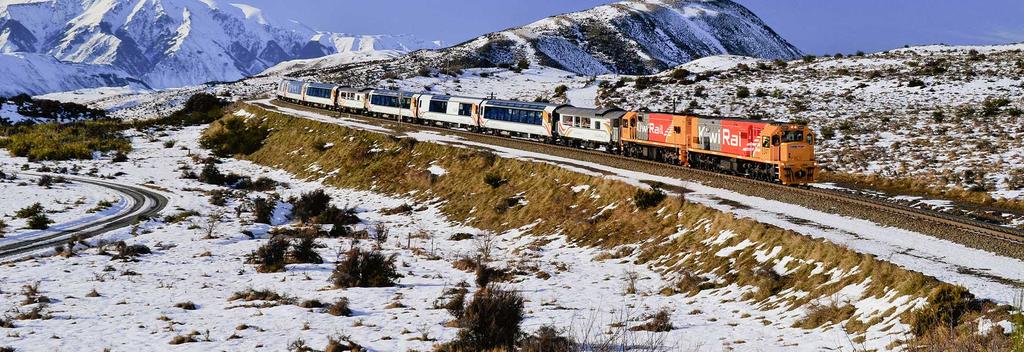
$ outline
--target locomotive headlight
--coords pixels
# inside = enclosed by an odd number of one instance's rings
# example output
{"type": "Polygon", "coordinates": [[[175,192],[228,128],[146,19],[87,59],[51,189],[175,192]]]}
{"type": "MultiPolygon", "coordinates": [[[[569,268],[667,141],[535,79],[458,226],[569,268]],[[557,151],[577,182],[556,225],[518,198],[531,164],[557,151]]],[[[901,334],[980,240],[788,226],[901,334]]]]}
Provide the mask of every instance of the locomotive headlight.
{"type": "Polygon", "coordinates": [[[796,178],[803,178],[808,174],[802,169],[801,169],[796,172],[796,178]]]}

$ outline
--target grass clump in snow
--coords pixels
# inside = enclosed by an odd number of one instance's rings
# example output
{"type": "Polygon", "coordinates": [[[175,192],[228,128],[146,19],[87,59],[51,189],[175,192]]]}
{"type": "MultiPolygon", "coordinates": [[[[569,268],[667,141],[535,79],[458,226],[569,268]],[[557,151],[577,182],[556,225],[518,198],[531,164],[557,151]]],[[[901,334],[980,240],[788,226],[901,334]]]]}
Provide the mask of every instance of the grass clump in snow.
{"type": "Polygon", "coordinates": [[[335,300],[335,302],[328,305],[325,311],[327,313],[334,316],[343,316],[347,317],[352,315],[352,311],[349,307],[349,300],[344,297],[335,300]]]}
{"type": "Polygon", "coordinates": [[[131,151],[131,142],[121,134],[123,125],[116,121],[88,121],[65,124],[56,124],[22,125],[6,128],[2,131],[8,138],[0,140],[0,147],[5,148],[15,156],[26,157],[31,161],[48,160],[92,160],[94,152],[113,152],[126,153],[131,151]]]}
{"type": "Polygon", "coordinates": [[[671,313],[668,309],[662,309],[657,312],[649,316],[647,322],[628,329],[632,331],[667,332],[673,330],[673,326],[670,319],[671,313]]]}
{"type": "Polygon", "coordinates": [[[250,122],[238,117],[233,117],[219,120],[203,136],[200,141],[201,146],[211,150],[214,154],[222,157],[241,154],[248,155],[260,149],[269,133],[268,129],[257,122],[250,122]]]}
{"type": "Polygon", "coordinates": [[[314,236],[307,235],[294,240],[293,241],[291,250],[288,254],[288,262],[294,264],[302,263],[317,264],[323,263],[323,259],[316,251],[317,244],[314,236]]]}
{"type": "Polygon", "coordinates": [[[320,215],[327,210],[331,200],[331,196],[327,194],[323,189],[318,189],[313,191],[301,194],[299,197],[290,199],[290,203],[293,203],[292,215],[303,222],[308,222],[320,215]]]}
{"type": "Polygon", "coordinates": [[[651,190],[637,189],[633,197],[634,204],[638,209],[643,210],[656,206],[664,200],[666,196],[664,192],[659,187],[653,187],[651,190]]]}
{"type": "Polygon", "coordinates": [[[394,286],[396,280],[401,277],[395,265],[396,255],[387,256],[377,250],[367,251],[362,251],[358,247],[354,247],[346,254],[344,259],[338,263],[329,279],[335,288],[366,287],[387,287],[394,286]]]}
{"type": "Polygon", "coordinates": [[[247,256],[246,263],[257,265],[257,272],[264,273],[268,273],[284,271],[287,263],[286,253],[289,246],[289,241],[282,236],[274,236],[265,244],[259,247],[247,256]]]}
{"type": "Polygon", "coordinates": [[[841,304],[838,302],[831,302],[826,304],[818,303],[814,303],[805,309],[808,311],[805,317],[793,324],[793,327],[797,327],[805,329],[814,329],[829,324],[837,324],[849,319],[854,314],[856,309],[852,305],[846,304],[841,304]]]}
{"type": "Polygon", "coordinates": [[[514,350],[521,336],[520,325],[524,317],[524,298],[516,291],[493,287],[488,287],[477,291],[472,300],[465,309],[462,319],[458,320],[459,331],[456,339],[439,347],[437,351],[463,351],[514,350]]]}

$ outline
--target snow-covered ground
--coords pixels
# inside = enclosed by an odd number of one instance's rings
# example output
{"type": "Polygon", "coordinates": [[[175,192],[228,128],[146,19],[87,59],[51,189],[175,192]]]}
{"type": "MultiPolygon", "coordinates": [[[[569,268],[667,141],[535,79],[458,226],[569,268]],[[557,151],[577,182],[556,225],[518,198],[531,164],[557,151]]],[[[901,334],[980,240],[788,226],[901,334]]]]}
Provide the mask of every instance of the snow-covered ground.
{"type": "MultiPolygon", "coordinates": [[[[325,345],[327,337],[344,335],[374,350],[428,350],[437,342],[414,340],[424,334],[442,342],[455,337],[456,329],[443,326],[452,319],[445,310],[432,307],[444,290],[464,281],[473,282],[473,275],[453,268],[450,261],[475,252],[475,241],[449,241],[450,235],[462,232],[482,236],[485,232],[451,223],[432,204],[410,214],[382,215],[382,211],[410,201],[367,192],[327,188],[337,206],[355,206],[366,230],[381,222],[393,232],[383,251],[397,255],[403,277],[396,288],[330,290],[327,279],[339,254],[354,245],[348,240],[320,239],[325,265],[292,264],[285,273],[258,274],[242,258],[265,242],[268,227],[231,216],[219,224],[211,240],[200,229],[210,214],[224,210],[233,215],[234,200],[225,209],[210,205],[204,191],[218,188],[179,177],[178,165],[195,163],[189,154],[204,154],[195,144],[201,129],[194,126],[164,137],[178,141],[178,148],[164,148],[161,143],[136,136],[130,163],[115,164],[104,161],[75,162],[86,167],[97,167],[100,174],[127,173],[117,177],[118,182],[160,184],[170,201],[166,215],[192,209],[202,214],[175,225],[152,221],[142,224],[133,238],[131,229],[119,230],[92,240],[122,241],[150,246],[155,254],[141,256],[137,262],[112,260],[93,249],[80,248],[77,257],[43,257],[6,266],[0,273],[0,307],[13,315],[36,306],[21,304],[20,288],[38,282],[41,293],[53,301],[44,310],[54,317],[47,320],[15,320],[16,328],[4,330],[3,344],[22,350],[99,350],[104,348],[158,350],[281,350],[299,338],[318,349],[325,345]],[[346,296],[355,315],[340,317],[293,305],[256,308],[239,301],[227,301],[232,293],[249,289],[267,289],[302,300],[317,299],[327,303],[346,296]],[[199,331],[198,342],[174,346],[167,344],[173,337],[199,331]],[[182,302],[194,302],[196,311],[173,307],[182,302]],[[385,308],[398,300],[405,308],[385,308]],[[253,232],[255,240],[241,233],[244,229],[253,232]],[[422,252],[441,257],[434,261],[422,252]],[[404,248],[409,243],[421,253],[404,248]],[[86,295],[95,289],[99,296],[86,295]]],[[[808,331],[790,327],[804,313],[784,308],[764,311],[738,298],[743,289],[733,286],[703,291],[695,296],[656,294],[670,282],[647,267],[633,265],[631,258],[597,261],[598,249],[576,247],[557,235],[524,234],[522,229],[494,235],[496,265],[535,266],[552,277],[546,279],[532,275],[518,276],[506,286],[519,291],[527,298],[525,328],[528,332],[547,324],[602,336],[620,322],[630,327],[643,321],[643,316],[664,308],[670,309],[674,331],[648,336],[640,332],[632,341],[655,340],[672,350],[724,350],[792,351],[853,348],[847,335],[835,327],[808,331]],[[625,277],[635,272],[639,277],[637,294],[625,294],[625,277]]],[[[229,159],[219,166],[221,171],[269,177],[289,184],[275,191],[285,197],[322,187],[316,180],[298,180],[284,172],[229,159]]],[[[883,347],[899,337],[871,331],[868,346],[883,347]]],[[[0,156],[0,168],[8,169],[24,164],[26,160],[5,155],[0,156]]],[[[6,203],[11,192],[3,192],[0,197],[6,203]]],[[[507,151],[508,156],[533,157],[507,151]]]]}
{"type": "MultiPolygon", "coordinates": [[[[89,184],[73,182],[67,183],[54,183],[48,187],[37,186],[39,177],[29,175],[17,175],[18,170],[5,162],[0,169],[9,176],[16,175],[16,180],[0,180],[0,196],[3,200],[0,204],[0,215],[7,226],[0,241],[0,245],[13,241],[20,240],[38,231],[27,229],[27,219],[17,218],[15,212],[39,202],[44,207],[46,216],[54,221],[54,228],[78,220],[85,215],[99,216],[123,208],[126,203],[123,195],[105,188],[89,184]],[[100,206],[101,201],[110,203],[100,206]]],[[[8,157],[6,150],[0,150],[0,155],[8,157]]]]}
{"type": "MultiPolygon", "coordinates": [[[[488,145],[464,140],[456,136],[425,132],[408,134],[420,140],[456,145],[489,148],[502,156],[553,163],[579,172],[616,178],[637,185],[645,185],[654,181],[691,190],[685,196],[687,200],[704,204],[716,209],[795,231],[812,237],[825,239],[863,253],[871,254],[905,268],[936,277],[945,282],[963,285],[980,297],[1006,303],[1014,302],[1024,284],[1024,261],[1001,256],[922,234],[880,225],[867,221],[827,213],[777,201],[742,194],[675,179],[541,154],[488,145]]],[[[364,124],[348,119],[340,119],[306,111],[284,108],[278,108],[283,112],[324,122],[340,124],[355,128],[363,128],[364,124]]]]}

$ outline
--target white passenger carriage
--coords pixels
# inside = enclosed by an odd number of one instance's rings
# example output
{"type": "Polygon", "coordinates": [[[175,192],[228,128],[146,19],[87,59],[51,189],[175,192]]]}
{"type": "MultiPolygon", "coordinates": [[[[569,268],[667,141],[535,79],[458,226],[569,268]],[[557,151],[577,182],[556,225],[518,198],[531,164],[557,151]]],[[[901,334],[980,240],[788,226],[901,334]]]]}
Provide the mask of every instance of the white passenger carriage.
{"type": "Polygon", "coordinates": [[[613,151],[618,149],[619,139],[619,126],[621,118],[627,113],[623,110],[615,108],[598,109],[565,106],[555,109],[560,118],[556,124],[558,134],[562,142],[569,145],[594,149],[602,147],[607,151],[613,151]]]}
{"type": "Polygon", "coordinates": [[[303,98],[303,90],[305,82],[300,80],[288,79],[283,79],[279,85],[277,95],[285,100],[295,102],[301,102],[303,98]]]}
{"type": "Polygon", "coordinates": [[[414,94],[410,92],[402,92],[390,90],[371,90],[368,94],[369,101],[367,105],[368,112],[373,116],[397,119],[410,119],[413,117],[412,104],[414,94]]]}
{"type": "Polygon", "coordinates": [[[307,82],[304,89],[304,102],[311,106],[327,109],[335,110],[335,102],[337,85],[307,82]]]}
{"type": "Polygon", "coordinates": [[[341,111],[353,113],[361,113],[367,110],[368,96],[370,89],[362,88],[364,89],[349,87],[339,87],[337,90],[337,109],[341,111]]]}
{"type": "Polygon", "coordinates": [[[552,127],[552,122],[558,120],[555,110],[564,105],[541,103],[529,103],[513,101],[493,100],[486,100],[482,103],[478,126],[486,131],[501,132],[512,136],[549,141],[553,140],[552,127]]]}
{"type": "Polygon", "coordinates": [[[458,97],[439,95],[431,95],[421,94],[417,96],[415,107],[416,114],[418,118],[431,124],[449,127],[454,127],[475,129],[478,125],[477,114],[477,110],[484,100],[480,98],[458,97]]]}

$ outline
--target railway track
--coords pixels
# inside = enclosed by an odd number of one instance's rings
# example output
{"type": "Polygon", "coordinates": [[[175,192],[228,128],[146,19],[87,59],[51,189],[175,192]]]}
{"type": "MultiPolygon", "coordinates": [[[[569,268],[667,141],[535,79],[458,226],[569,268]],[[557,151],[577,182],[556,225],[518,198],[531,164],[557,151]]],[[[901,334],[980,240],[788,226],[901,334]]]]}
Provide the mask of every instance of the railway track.
{"type": "MultiPolygon", "coordinates": [[[[74,181],[94,185],[110,189],[129,197],[134,202],[128,209],[114,216],[97,220],[92,222],[47,234],[22,241],[0,245],[0,261],[12,260],[22,255],[74,241],[88,238],[132,225],[140,218],[154,216],[164,209],[168,201],[164,196],[156,192],[139,187],[124,185],[102,180],[73,176],[53,174],[74,181]]],[[[41,176],[45,174],[26,173],[33,176],[41,176]]]]}
{"type": "Polygon", "coordinates": [[[275,105],[350,118],[369,122],[378,121],[405,126],[414,126],[419,130],[441,132],[473,140],[480,140],[490,144],[543,153],[663,176],[684,178],[750,195],[773,199],[830,212],[839,210],[841,214],[874,221],[890,226],[923,233],[1012,257],[1024,258],[1024,231],[967,218],[908,206],[835,190],[788,186],[726,174],[616,155],[593,150],[582,149],[527,140],[412,123],[308,107],[274,99],[273,104],[256,104],[272,110],[278,110],[275,105]],[[989,239],[990,244],[974,244],[970,237],[989,239]]]}

